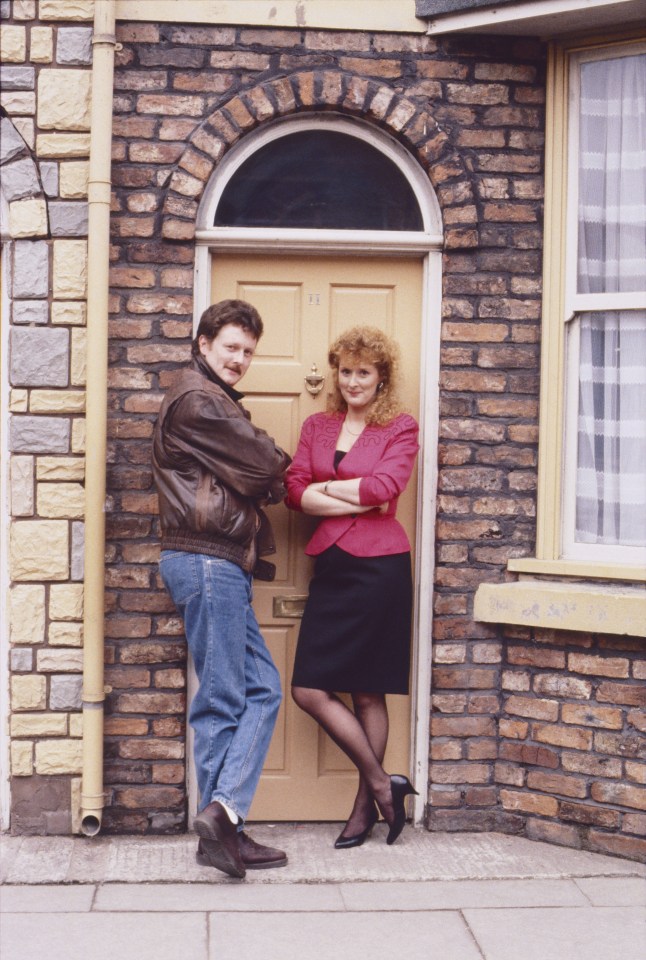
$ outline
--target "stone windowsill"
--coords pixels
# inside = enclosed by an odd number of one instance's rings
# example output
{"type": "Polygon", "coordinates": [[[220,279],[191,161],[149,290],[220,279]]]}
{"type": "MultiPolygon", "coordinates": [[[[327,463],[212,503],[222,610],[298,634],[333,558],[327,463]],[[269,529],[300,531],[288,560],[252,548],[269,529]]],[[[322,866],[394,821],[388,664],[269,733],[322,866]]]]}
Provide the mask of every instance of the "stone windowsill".
{"type": "Polygon", "coordinates": [[[646,637],[646,589],[642,586],[563,582],[526,578],[513,583],[481,584],[476,593],[474,607],[474,619],[478,621],[513,624],[562,630],[646,637]]]}

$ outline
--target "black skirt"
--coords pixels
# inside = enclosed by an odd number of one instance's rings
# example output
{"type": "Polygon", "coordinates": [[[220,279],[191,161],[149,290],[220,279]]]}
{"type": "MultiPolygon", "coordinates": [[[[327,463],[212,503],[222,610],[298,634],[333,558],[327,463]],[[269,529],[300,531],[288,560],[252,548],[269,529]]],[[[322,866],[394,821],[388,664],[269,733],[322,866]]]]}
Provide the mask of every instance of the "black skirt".
{"type": "Polygon", "coordinates": [[[299,636],[292,680],[292,685],[337,692],[353,692],[407,694],[409,689],[412,589],[410,552],[378,557],[355,557],[334,545],[317,557],[299,636]]]}

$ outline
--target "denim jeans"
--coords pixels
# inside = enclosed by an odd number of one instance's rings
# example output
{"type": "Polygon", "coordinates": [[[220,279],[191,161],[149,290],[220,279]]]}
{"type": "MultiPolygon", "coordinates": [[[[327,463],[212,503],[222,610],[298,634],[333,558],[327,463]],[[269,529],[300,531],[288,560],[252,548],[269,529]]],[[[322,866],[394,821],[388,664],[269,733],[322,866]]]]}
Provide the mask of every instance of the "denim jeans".
{"type": "Polygon", "coordinates": [[[194,752],[201,809],[214,799],[226,803],[244,822],[253,798],[269,746],[281,700],[280,678],[262,636],[252,606],[252,578],[233,562],[205,555],[175,551],[162,551],[160,562],[161,576],[183,620],[188,644],[194,663],[199,685],[190,707],[189,721],[194,731],[194,752]]]}

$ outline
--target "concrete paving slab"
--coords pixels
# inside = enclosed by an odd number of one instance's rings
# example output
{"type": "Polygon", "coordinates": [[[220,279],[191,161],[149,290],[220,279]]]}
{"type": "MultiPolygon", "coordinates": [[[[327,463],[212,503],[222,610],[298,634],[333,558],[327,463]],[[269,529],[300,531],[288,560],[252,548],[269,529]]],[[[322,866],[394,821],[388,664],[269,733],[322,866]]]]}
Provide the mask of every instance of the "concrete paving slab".
{"type": "Polygon", "coordinates": [[[68,869],[68,878],[74,882],[82,883],[95,881],[97,877],[105,877],[109,871],[109,865],[113,856],[114,841],[118,838],[106,837],[97,837],[93,838],[81,837],[75,837],[68,869]]]}
{"type": "Polygon", "coordinates": [[[171,838],[171,843],[164,837],[146,838],[146,842],[142,844],[142,838],[132,837],[120,837],[119,842],[110,844],[109,857],[103,879],[108,882],[134,882],[145,880],[152,882],[172,882],[176,880],[208,880],[215,871],[209,868],[199,868],[195,862],[196,838],[191,837],[189,843],[185,837],[171,838]]]}
{"type": "Polygon", "coordinates": [[[457,910],[467,908],[559,906],[588,906],[588,900],[572,880],[484,880],[480,881],[435,881],[403,883],[342,884],[340,888],[347,910],[366,911],[398,910],[407,911],[457,910]]]}
{"type": "MultiPolygon", "coordinates": [[[[398,843],[388,848],[380,824],[373,837],[361,847],[341,852],[332,848],[339,824],[265,824],[250,828],[255,839],[286,850],[290,861],[284,869],[250,872],[244,884],[339,883],[485,879],[551,879],[598,876],[646,876],[646,865],[600,854],[571,849],[500,834],[457,834],[435,833],[407,828],[398,843]]],[[[192,834],[173,837],[114,836],[91,839],[76,837],[7,837],[10,855],[4,878],[6,883],[196,883],[229,884],[234,882],[218,871],[195,864],[196,837],[192,834]]]]}
{"type": "Polygon", "coordinates": [[[81,885],[46,885],[14,886],[6,885],[0,889],[0,913],[82,912],[91,910],[95,893],[95,886],[81,885]]]}
{"type": "Polygon", "coordinates": [[[591,903],[596,906],[646,906],[646,878],[626,878],[579,878],[575,882],[591,903]]]}
{"type": "Polygon", "coordinates": [[[6,882],[12,882],[17,873],[18,882],[27,884],[34,883],[58,883],[63,882],[67,879],[69,872],[69,866],[75,839],[70,837],[37,837],[29,836],[19,838],[21,842],[17,855],[14,859],[6,877],[6,882]]]}
{"type": "Polygon", "coordinates": [[[259,912],[342,911],[346,909],[339,887],[335,885],[296,884],[292,885],[247,885],[242,882],[235,881],[229,885],[197,884],[138,884],[107,884],[98,888],[93,909],[103,911],[145,911],[156,912],[179,911],[241,912],[248,911],[259,912]]]}
{"type": "Polygon", "coordinates": [[[486,960],[562,960],[642,960],[646,954],[646,928],[643,909],[637,908],[609,908],[549,908],[498,910],[466,910],[463,914],[486,960]]]}
{"type": "Polygon", "coordinates": [[[385,960],[401,957],[407,960],[482,960],[482,955],[457,911],[418,915],[413,924],[407,916],[394,912],[366,915],[354,913],[338,914],[245,914],[243,928],[238,914],[210,915],[209,960],[347,960],[354,957],[385,960]]]}
{"type": "Polygon", "coordinates": [[[4,882],[13,865],[14,860],[18,853],[19,845],[13,842],[16,838],[13,838],[6,834],[0,834],[0,883],[4,882]]]}
{"type": "Polygon", "coordinates": [[[26,923],[24,913],[4,914],[0,931],[0,954],[4,960],[33,960],[38,957],[55,960],[141,960],[148,957],[157,960],[177,960],[183,956],[193,960],[208,960],[206,918],[204,914],[171,914],[167,915],[78,913],[39,914],[36,922],[26,923]]]}

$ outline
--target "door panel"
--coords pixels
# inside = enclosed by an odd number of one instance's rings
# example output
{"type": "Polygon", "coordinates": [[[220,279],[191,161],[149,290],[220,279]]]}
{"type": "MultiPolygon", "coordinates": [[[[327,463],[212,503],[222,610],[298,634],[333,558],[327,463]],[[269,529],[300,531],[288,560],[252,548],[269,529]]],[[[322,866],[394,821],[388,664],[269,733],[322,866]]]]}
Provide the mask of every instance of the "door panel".
{"type": "MultiPolygon", "coordinates": [[[[328,345],[346,328],[363,322],[378,327],[394,337],[402,348],[404,400],[412,415],[418,414],[422,262],[398,259],[275,257],[217,255],[212,260],[212,302],[227,298],[243,298],[258,307],[265,329],[252,364],[241,385],[253,422],[267,430],[283,448],[294,453],[303,419],[324,409],[331,382],[327,361],[328,345]],[[326,378],[322,390],[314,397],[306,390],[305,379],[314,366],[326,378]]],[[[315,722],[295,706],[289,694],[291,672],[300,621],[275,610],[275,598],[306,597],[313,562],[303,552],[317,520],[287,510],[282,504],[268,508],[279,550],[272,559],[277,565],[277,577],[271,584],[254,582],[254,609],[281,676],[285,695],[260,786],[249,817],[258,820],[342,820],[348,815],[356,789],[357,773],[340,749],[328,739],[315,722]]],[[[385,764],[388,771],[409,771],[410,698],[388,697],[391,730],[385,764]]],[[[414,543],[416,508],[416,474],[401,500],[398,515],[414,543]]]]}

